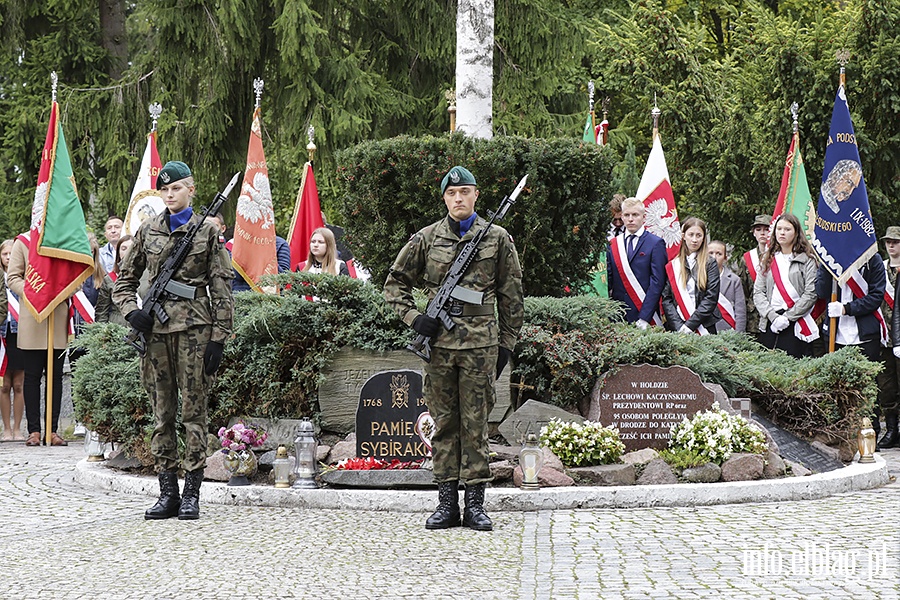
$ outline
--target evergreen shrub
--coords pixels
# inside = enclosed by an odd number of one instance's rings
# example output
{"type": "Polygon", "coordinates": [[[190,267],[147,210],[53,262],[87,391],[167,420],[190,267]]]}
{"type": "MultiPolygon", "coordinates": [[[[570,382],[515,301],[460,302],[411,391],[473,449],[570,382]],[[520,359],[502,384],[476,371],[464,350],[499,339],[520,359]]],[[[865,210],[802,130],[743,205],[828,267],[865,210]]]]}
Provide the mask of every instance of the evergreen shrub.
{"type": "Polygon", "coordinates": [[[613,159],[601,147],[570,139],[530,139],[515,137],[496,137],[491,140],[472,139],[459,134],[440,137],[401,137],[359,144],[337,154],[341,217],[349,243],[360,262],[370,270],[376,283],[382,283],[395,257],[413,233],[448,214],[440,193],[440,183],[447,170],[458,163],[474,173],[481,193],[475,209],[485,219],[513,189],[519,179],[528,173],[527,186],[501,224],[514,238],[525,275],[524,286],[526,296],[565,296],[568,289],[583,289],[591,280],[590,271],[605,248],[608,215],[607,203],[611,195],[609,182],[613,159]]]}

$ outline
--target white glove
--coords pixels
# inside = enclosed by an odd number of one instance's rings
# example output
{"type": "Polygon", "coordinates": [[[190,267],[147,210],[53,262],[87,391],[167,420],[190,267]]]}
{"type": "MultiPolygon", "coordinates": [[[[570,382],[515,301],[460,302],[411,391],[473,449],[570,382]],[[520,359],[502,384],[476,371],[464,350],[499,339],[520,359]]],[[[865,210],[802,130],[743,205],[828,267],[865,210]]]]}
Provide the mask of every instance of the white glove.
{"type": "Polygon", "coordinates": [[[898,346],[893,348],[893,353],[896,358],[900,359],[900,346],[898,346]]]}
{"type": "Polygon", "coordinates": [[[828,303],[827,308],[828,318],[838,318],[843,316],[844,312],[843,303],[835,301],[828,303]]]}
{"type": "Polygon", "coordinates": [[[642,319],[640,319],[635,322],[635,325],[638,329],[642,330],[646,330],[648,327],[648,323],[642,319]]]}
{"type": "Polygon", "coordinates": [[[679,328],[678,333],[691,334],[695,333],[685,324],[684,324],[679,328]]]}
{"type": "Polygon", "coordinates": [[[771,328],[772,331],[777,334],[786,329],[790,324],[788,318],[783,315],[779,315],[772,321],[771,328]]]}

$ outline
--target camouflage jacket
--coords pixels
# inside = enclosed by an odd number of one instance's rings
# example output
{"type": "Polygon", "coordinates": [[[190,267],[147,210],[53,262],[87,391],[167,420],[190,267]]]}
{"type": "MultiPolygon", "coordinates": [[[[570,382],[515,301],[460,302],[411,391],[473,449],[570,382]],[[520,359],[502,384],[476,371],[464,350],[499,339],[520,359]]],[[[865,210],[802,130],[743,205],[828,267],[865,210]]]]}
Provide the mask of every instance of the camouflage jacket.
{"type": "MultiPolygon", "coordinates": [[[[230,260],[216,228],[205,222],[194,239],[193,245],[185,261],[172,278],[177,282],[197,287],[197,297],[192,299],[174,297],[165,301],[163,307],[171,319],[163,325],[154,317],[153,332],[158,333],[174,333],[199,325],[213,325],[212,341],[224,342],[231,333],[233,313],[233,300],[230,284],[233,275],[230,260]]],[[[133,244],[120,266],[119,276],[114,287],[112,299],[124,316],[137,309],[136,296],[142,276],[146,270],[151,282],[155,280],[160,270],[177,242],[201,216],[195,213],[188,222],[170,232],[165,212],[144,222],[134,236],[133,244]]]]}
{"type": "MultiPolygon", "coordinates": [[[[498,344],[508,349],[513,350],[524,319],[524,307],[522,287],[522,273],[517,253],[511,237],[502,227],[494,225],[482,240],[471,265],[460,282],[461,286],[484,293],[483,305],[496,306],[495,314],[451,317],[457,326],[449,331],[443,328],[432,342],[432,346],[450,349],[466,349],[488,347],[498,344]]],[[[411,325],[420,312],[416,308],[412,291],[414,287],[424,288],[430,301],[435,295],[458,253],[488,223],[480,216],[461,239],[451,230],[447,217],[415,233],[400,252],[389,272],[384,289],[385,299],[407,325],[411,325]]]]}

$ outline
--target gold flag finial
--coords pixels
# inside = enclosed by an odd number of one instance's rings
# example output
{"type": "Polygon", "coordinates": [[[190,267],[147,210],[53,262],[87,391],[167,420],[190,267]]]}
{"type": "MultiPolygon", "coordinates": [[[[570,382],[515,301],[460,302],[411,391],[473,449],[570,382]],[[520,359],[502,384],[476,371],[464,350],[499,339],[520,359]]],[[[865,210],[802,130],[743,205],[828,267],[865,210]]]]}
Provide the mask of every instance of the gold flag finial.
{"type": "Polygon", "coordinates": [[[456,114],[457,110],[456,103],[456,94],[454,88],[449,88],[444,93],[445,98],[448,102],[448,106],[447,110],[450,115],[450,132],[453,133],[456,129],[456,114]]]}
{"type": "Polygon", "coordinates": [[[317,149],[317,148],[314,142],[314,137],[315,129],[311,124],[307,130],[307,134],[309,142],[307,145],[307,150],[309,154],[309,162],[313,163],[314,159],[314,155],[317,149]]]}
{"type": "Polygon", "coordinates": [[[51,83],[51,93],[52,101],[54,104],[57,100],[57,96],[58,76],[54,70],[50,75],[51,83]]]}
{"type": "Polygon", "coordinates": [[[653,140],[658,136],[658,122],[661,112],[657,104],[657,96],[655,91],[654,93],[654,106],[651,112],[653,123],[653,140]]]}
{"type": "Polygon", "coordinates": [[[592,130],[596,126],[595,121],[594,104],[595,86],[593,80],[589,80],[588,84],[589,102],[589,111],[591,118],[591,124],[592,130]]]}
{"type": "Polygon", "coordinates": [[[264,85],[263,79],[259,78],[255,78],[253,82],[253,86],[255,93],[255,108],[259,108],[261,104],[261,98],[262,92],[264,85]]]}
{"type": "Polygon", "coordinates": [[[156,102],[158,103],[153,103],[148,106],[148,111],[151,117],[151,132],[156,131],[157,127],[157,123],[163,109],[160,103],[156,102]]]}
{"type": "Polygon", "coordinates": [[[835,57],[840,66],[840,85],[845,87],[846,83],[845,66],[849,61],[850,55],[849,50],[845,49],[840,49],[835,53],[835,57]]]}
{"type": "Polygon", "coordinates": [[[793,123],[793,133],[797,134],[798,130],[799,104],[796,101],[791,104],[790,110],[792,115],[793,123]]]}

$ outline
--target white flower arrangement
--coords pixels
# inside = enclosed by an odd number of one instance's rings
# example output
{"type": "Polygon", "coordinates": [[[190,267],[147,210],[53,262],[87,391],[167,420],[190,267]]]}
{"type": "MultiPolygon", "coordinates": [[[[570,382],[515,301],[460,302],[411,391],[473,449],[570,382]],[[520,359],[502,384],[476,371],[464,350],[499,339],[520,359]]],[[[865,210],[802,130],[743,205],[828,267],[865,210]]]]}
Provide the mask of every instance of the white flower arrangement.
{"type": "Polygon", "coordinates": [[[761,430],[739,415],[730,415],[720,408],[718,402],[714,402],[710,410],[696,413],[691,419],[684,418],[682,422],[672,427],[669,447],[673,449],[683,449],[693,451],[712,462],[720,464],[729,458],[733,453],[742,452],[764,454],[768,448],[766,437],[761,430]]]}
{"type": "Polygon", "coordinates": [[[584,466],[615,463],[625,451],[625,445],[620,441],[618,430],[602,426],[599,422],[585,421],[581,424],[554,419],[541,428],[540,437],[541,443],[552,451],[566,467],[584,466]]]}

